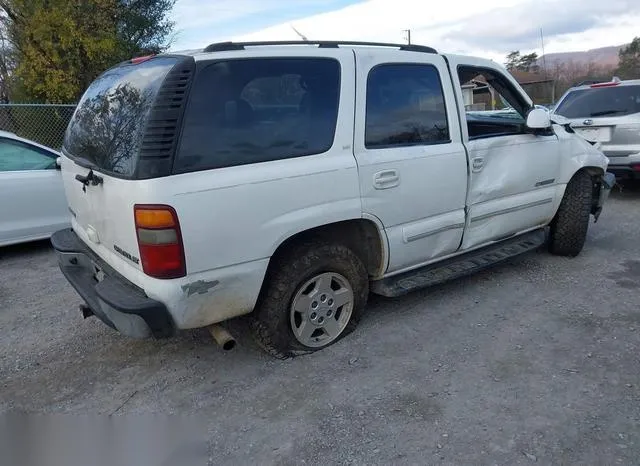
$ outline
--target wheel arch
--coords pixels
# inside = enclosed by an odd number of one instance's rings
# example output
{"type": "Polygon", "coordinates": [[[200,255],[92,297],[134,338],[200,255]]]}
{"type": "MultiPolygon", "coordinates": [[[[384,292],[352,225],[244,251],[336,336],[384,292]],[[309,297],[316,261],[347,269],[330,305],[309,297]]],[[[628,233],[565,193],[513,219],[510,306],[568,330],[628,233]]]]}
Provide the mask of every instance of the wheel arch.
{"type": "Polygon", "coordinates": [[[585,166],[576,171],[578,171],[583,170],[590,174],[593,177],[602,176],[605,172],[605,171],[602,167],[594,166],[585,166]]]}
{"type": "Polygon", "coordinates": [[[602,185],[601,177],[605,174],[605,170],[603,168],[596,166],[585,166],[576,171],[572,177],[572,178],[576,176],[579,172],[584,172],[588,173],[591,177],[592,181],[592,203],[591,214],[595,215],[598,210],[598,202],[602,185]]]}
{"type": "Polygon", "coordinates": [[[376,219],[368,218],[357,218],[330,223],[300,231],[284,239],[276,248],[270,259],[267,273],[279,257],[298,244],[310,241],[323,241],[341,243],[353,250],[362,261],[370,277],[375,278],[381,277],[386,269],[388,261],[388,247],[386,235],[382,226],[376,219]]]}

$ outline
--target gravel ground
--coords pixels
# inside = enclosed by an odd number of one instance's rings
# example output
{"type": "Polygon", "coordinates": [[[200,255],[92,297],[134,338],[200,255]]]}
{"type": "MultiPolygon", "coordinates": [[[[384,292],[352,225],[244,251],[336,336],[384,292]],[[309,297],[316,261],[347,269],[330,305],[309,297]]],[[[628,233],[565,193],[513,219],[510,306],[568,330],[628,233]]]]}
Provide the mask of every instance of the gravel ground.
{"type": "Polygon", "coordinates": [[[272,360],[252,343],[243,321],[230,324],[240,343],[230,354],[217,349],[205,331],[186,332],[168,341],[136,341],[120,336],[95,319],[82,320],[78,310],[79,298],[61,276],[47,242],[3,249],[0,255],[0,412],[121,414],[150,413],[188,414],[205,422],[211,463],[218,464],[545,464],[640,464],[640,312],[638,308],[640,280],[640,188],[628,188],[612,195],[598,224],[592,224],[583,254],[572,260],[537,251],[467,278],[394,300],[373,297],[358,330],[341,342],[321,352],[287,361],[272,360]]]}

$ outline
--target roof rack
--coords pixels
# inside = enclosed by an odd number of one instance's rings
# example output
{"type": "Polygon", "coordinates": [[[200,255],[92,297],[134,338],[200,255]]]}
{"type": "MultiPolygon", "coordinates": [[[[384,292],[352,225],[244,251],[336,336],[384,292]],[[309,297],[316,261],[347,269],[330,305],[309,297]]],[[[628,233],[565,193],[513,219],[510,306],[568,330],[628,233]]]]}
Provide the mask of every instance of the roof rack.
{"type": "Polygon", "coordinates": [[[214,52],[243,50],[249,46],[269,46],[292,45],[316,45],[320,48],[337,48],[341,45],[352,46],[364,46],[387,47],[398,48],[405,51],[411,51],[435,54],[439,53],[435,49],[431,47],[413,44],[400,44],[376,42],[340,41],[274,41],[252,42],[229,42],[212,43],[203,49],[204,52],[214,52]]]}

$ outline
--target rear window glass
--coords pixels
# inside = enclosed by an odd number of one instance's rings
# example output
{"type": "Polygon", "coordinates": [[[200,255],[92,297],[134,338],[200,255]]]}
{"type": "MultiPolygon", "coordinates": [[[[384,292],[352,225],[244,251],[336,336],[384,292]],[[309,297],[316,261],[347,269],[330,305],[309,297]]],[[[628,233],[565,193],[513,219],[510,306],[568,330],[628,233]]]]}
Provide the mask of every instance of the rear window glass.
{"type": "Polygon", "coordinates": [[[333,144],[337,120],[340,83],[340,66],[337,60],[325,58],[256,58],[251,59],[220,61],[207,65],[198,75],[192,89],[181,139],[181,147],[174,165],[174,171],[181,172],[210,169],[277,160],[322,153],[330,149],[333,144]]]}
{"type": "Polygon", "coordinates": [[[573,91],[569,93],[554,112],[568,118],[598,117],[613,116],[623,116],[640,112],[640,86],[622,85],[613,87],[593,88],[573,91]]]}
{"type": "Polygon", "coordinates": [[[146,122],[154,100],[166,76],[177,61],[177,58],[163,57],[149,60],[136,65],[124,65],[106,71],[93,82],[82,97],[67,129],[62,150],[71,157],[94,167],[111,173],[129,176],[134,175],[139,150],[146,122]]]}

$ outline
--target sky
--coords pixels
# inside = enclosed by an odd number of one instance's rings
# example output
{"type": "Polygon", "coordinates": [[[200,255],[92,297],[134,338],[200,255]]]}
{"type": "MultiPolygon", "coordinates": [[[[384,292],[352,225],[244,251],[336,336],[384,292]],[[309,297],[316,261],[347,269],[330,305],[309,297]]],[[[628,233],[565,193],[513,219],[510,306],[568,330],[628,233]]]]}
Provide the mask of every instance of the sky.
{"type": "Polygon", "coordinates": [[[376,41],[402,43],[406,41],[405,29],[411,29],[411,42],[431,46],[442,52],[467,54],[502,60],[509,51],[519,50],[523,53],[536,52],[541,55],[541,29],[544,37],[544,49],[546,53],[586,50],[605,46],[626,44],[640,33],[640,0],[364,0],[177,0],[173,13],[177,31],[171,50],[201,48],[213,42],[232,40],[300,40],[293,27],[309,39],[376,41]]]}

